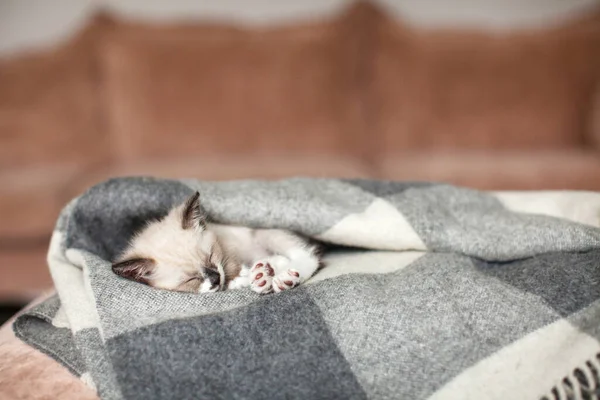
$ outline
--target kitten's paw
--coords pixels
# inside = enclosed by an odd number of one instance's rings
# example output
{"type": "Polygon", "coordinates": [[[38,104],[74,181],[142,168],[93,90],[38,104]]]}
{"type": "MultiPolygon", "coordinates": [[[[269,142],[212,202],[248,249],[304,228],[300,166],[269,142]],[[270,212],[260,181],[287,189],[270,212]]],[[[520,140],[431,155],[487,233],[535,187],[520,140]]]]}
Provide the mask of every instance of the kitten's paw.
{"type": "Polygon", "coordinates": [[[248,279],[247,272],[248,272],[246,269],[246,275],[241,275],[237,277],[230,281],[227,288],[230,289],[238,289],[248,287],[250,284],[249,277],[248,279]]]}
{"type": "Polygon", "coordinates": [[[277,293],[286,290],[294,288],[300,284],[300,277],[299,272],[293,269],[289,269],[277,275],[272,281],[272,285],[273,291],[277,293]]]}
{"type": "Polygon", "coordinates": [[[252,267],[250,271],[250,275],[251,289],[256,292],[260,294],[265,294],[273,292],[273,282],[274,270],[268,262],[264,261],[259,261],[252,267]]]}

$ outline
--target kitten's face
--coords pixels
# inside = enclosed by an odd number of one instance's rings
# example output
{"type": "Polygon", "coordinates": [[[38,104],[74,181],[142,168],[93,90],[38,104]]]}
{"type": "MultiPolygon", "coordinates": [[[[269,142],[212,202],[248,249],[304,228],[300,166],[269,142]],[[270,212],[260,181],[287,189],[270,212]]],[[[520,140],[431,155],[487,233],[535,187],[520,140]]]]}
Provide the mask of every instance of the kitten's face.
{"type": "Polygon", "coordinates": [[[199,193],[196,193],[180,206],[173,209],[164,219],[150,224],[135,236],[130,246],[112,267],[113,271],[120,276],[161,289],[191,292],[206,292],[223,290],[229,281],[240,273],[240,263],[226,255],[215,234],[207,227],[205,215],[199,203],[199,193]]]}

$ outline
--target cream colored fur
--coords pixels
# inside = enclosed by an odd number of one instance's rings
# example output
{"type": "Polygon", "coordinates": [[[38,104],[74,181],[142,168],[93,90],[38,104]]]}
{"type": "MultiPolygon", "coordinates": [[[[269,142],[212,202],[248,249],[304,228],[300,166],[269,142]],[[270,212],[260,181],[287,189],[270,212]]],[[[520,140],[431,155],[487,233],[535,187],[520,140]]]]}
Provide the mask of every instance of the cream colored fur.
{"type": "Polygon", "coordinates": [[[161,289],[197,292],[204,292],[249,287],[260,293],[276,292],[294,287],[312,276],[319,266],[319,260],[315,253],[315,249],[302,238],[288,231],[272,229],[253,229],[246,227],[205,223],[205,217],[196,197],[171,210],[167,216],[160,220],[151,222],[134,237],[129,246],[113,267],[114,271],[122,276],[142,282],[161,289]],[[138,268],[133,272],[125,273],[118,265],[129,260],[145,260],[128,264],[128,268],[138,268]],[[186,225],[186,218],[191,219],[186,225]]]}

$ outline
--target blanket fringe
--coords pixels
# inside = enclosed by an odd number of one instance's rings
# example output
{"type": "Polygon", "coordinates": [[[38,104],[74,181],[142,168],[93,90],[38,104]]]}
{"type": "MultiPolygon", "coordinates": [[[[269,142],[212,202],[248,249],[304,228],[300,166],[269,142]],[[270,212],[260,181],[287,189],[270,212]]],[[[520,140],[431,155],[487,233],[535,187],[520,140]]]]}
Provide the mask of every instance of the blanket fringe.
{"type": "Polygon", "coordinates": [[[545,395],[540,398],[540,400],[600,400],[600,353],[597,354],[585,362],[585,364],[574,369],[570,374],[566,376],[545,395]]]}

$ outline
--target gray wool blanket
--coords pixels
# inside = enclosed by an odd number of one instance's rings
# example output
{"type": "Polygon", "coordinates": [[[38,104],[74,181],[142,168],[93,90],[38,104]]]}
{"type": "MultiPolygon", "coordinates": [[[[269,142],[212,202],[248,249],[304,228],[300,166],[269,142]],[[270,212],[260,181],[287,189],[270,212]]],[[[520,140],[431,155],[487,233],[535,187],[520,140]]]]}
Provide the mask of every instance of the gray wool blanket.
{"type": "Polygon", "coordinates": [[[294,179],[270,182],[260,181],[212,182],[142,178],[119,178],[99,184],[68,204],[60,214],[47,257],[57,294],[19,317],[13,327],[18,337],[61,362],[106,399],[537,399],[598,398],[600,394],[600,194],[583,192],[482,192],[440,184],[386,182],[366,180],[294,179]],[[114,276],[110,260],[123,249],[133,232],[149,219],[163,216],[169,208],[187,198],[195,190],[200,190],[204,207],[214,221],[255,227],[286,228],[336,246],[326,254],[326,267],[303,286],[278,294],[260,296],[248,289],[202,294],[180,293],[159,290],[114,276]]]}

